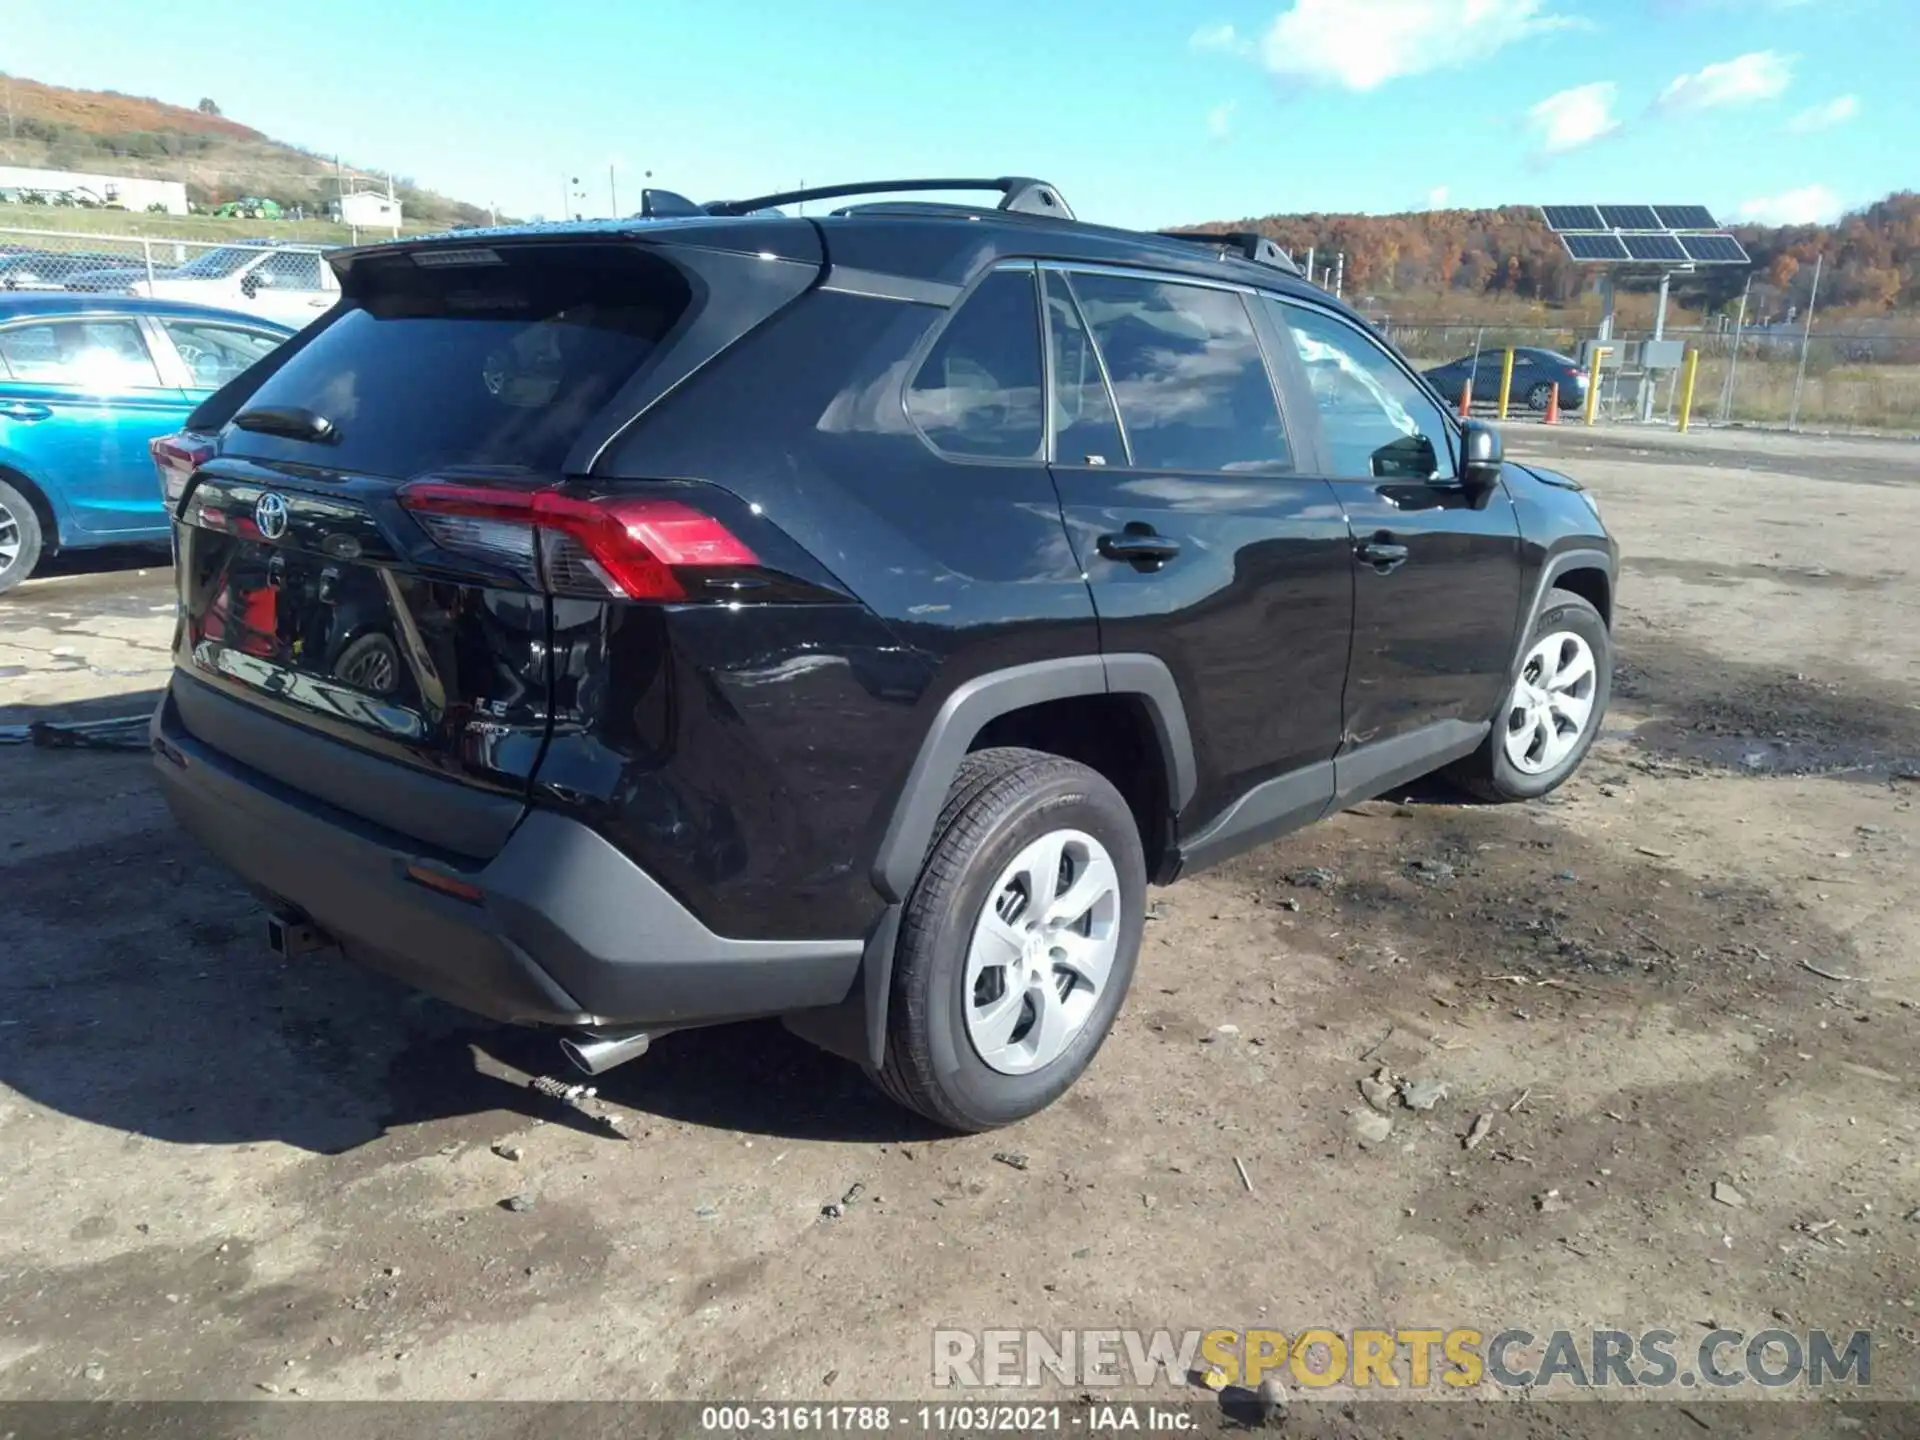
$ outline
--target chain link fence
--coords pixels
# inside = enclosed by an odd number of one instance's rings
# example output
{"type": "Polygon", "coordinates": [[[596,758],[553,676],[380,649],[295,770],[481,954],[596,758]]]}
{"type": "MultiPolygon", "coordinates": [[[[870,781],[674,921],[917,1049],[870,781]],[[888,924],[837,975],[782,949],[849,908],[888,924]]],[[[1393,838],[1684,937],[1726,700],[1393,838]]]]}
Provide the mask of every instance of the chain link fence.
{"type": "MultiPolygon", "coordinates": [[[[1895,321],[1864,325],[1844,321],[1844,327],[1807,334],[1796,324],[1748,326],[1736,336],[1732,329],[1667,327],[1664,336],[1700,353],[1692,413],[1694,424],[1735,423],[1920,432],[1920,325],[1902,330],[1895,321]]],[[[1482,365],[1500,366],[1504,347],[1536,347],[1575,357],[1592,332],[1571,327],[1529,327],[1450,322],[1401,322],[1388,319],[1376,323],[1416,366],[1429,368],[1478,353],[1482,365]]],[[[1602,372],[1598,413],[1601,419],[1627,421],[1640,416],[1639,348],[1652,332],[1617,328],[1612,343],[1618,348],[1602,372]]],[[[1677,415],[1679,371],[1662,371],[1653,376],[1655,419],[1677,415]]]]}
{"type": "Polygon", "coordinates": [[[264,266],[260,281],[268,286],[283,280],[311,280],[317,289],[323,247],[310,242],[277,242],[267,239],[232,242],[210,242],[26,229],[0,229],[0,289],[17,292],[69,290],[98,293],[126,293],[139,283],[171,278],[219,280],[245,276],[264,266]]]}

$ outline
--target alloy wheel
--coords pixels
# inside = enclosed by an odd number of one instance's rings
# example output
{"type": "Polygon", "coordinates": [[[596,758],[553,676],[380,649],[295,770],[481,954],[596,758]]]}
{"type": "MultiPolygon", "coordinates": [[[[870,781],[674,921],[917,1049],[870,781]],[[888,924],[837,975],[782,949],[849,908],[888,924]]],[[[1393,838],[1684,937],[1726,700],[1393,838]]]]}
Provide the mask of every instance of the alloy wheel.
{"type": "Polygon", "coordinates": [[[0,571],[5,571],[17,561],[22,550],[23,542],[19,519],[6,504],[0,502],[0,571]]]}
{"type": "Polygon", "coordinates": [[[1097,839],[1076,829],[1051,831],[1025,847],[996,878],[971,937],[965,972],[965,1023],[968,1036],[981,1060],[993,1070],[1010,1075],[1029,1074],[1057,1060],[1087,1024],[1103,994],[1117,953],[1120,930],[1120,880],[1111,856],[1097,839]]]}
{"type": "Polygon", "coordinates": [[[1585,639],[1570,631],[1557,631],[1537,641],[1526,655],[1506,709],[1504,742],[1507,758],[1517,770],[1530,775],[1545,774],[1561,764],[1579,743],[1592,716],[1598,672],[1593,650],[1585,639]]]}

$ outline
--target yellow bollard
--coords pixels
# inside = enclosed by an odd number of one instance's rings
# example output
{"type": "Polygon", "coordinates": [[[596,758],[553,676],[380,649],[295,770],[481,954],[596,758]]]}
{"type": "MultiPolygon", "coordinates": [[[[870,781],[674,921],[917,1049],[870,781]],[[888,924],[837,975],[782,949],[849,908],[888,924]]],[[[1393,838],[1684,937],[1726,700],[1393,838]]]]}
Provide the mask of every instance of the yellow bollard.
{"type": "Polygon", "coordinates": [[[1507,347],[1504,352],[1497,417],[1504,422],[1508,417],[1509,394],[1515,362],[1515,351],[1513,347],[1507,347]]]}
{"type": "Polygon", "coordinates": [[[1699,351],[1695,348],[1689,348],[1686,353],[1682,370],[1679,406],[1678,431],[1684,434],[1688,429],[1699,360],[1699,351]]]}
{"type": "Polygon", "coordinates": [[[1595,422],[1597,413],[1600,385],[1601,362],[1603,357],[1612,352],[1612,346],[1595,346],[1592,352],[1584,414],[1584,425],[1591,427],[1595,422]]]}

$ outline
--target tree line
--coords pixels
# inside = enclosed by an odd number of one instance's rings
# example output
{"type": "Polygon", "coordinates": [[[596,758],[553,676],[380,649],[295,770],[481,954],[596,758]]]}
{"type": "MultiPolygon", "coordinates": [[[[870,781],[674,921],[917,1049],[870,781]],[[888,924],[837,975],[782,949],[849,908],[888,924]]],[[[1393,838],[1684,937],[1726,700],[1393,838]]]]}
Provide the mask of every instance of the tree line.
{"type": "MultiPolygon", "coordinates": [[[[1207,231],[1257,230],[1303,261],[1314,250],[1316,270],[1344,255],[1344,288],[1350,296],[1451,293],[1504,295],[1551,306],[1567,306],[1593,285],[1597,267],[1572,261],[1535,207],[1510,206],[1496,209],[1444,210],[1379,216],[1326,214],[1272,215],[1191,227],[1207,231]]],[[[1756,297],[1762,305],[1804,306],[1817,256],[1821,261],[1819,306],[1876,313],[1920,308],[1920,193],[1901,190],[1830,225],[1730,225],[1750,255],[1756,297]]],[[[1713,310],[1737,299],[1749,276],[1747,266],[1704,267],[1686,282],[1695,302],[1713,310]]]]}

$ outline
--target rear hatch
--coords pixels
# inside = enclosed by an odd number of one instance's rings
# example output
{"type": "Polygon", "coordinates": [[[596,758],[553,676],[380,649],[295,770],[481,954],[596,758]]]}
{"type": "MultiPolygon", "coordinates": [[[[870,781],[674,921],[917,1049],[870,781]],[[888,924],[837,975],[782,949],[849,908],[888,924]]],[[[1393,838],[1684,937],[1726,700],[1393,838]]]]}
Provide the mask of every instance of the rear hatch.
{"type": "MultiPolygon", "coordinates": [[[[592,458],[625,419],[723,342],[701,334],[701,314],[715,308],[711,278],[652,244],[576,237],[362,252],[344,278],[349,304],[223,400],[219,453],[198,468],[177,513],[179,626],[175,704],[189,732],[282,783],[461,855],[491,855],[517,820],[549,733],[553,708],[553,596],[629,597],[654,584],[660,599],[674,594],[673,566],[737,562],[700,514],[658,492],[639,500],[588,480],[592,458]]],[[[731,314],[727,341],[748,328],[731,314]]]]}

